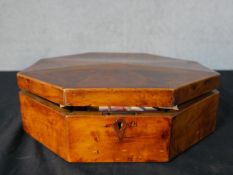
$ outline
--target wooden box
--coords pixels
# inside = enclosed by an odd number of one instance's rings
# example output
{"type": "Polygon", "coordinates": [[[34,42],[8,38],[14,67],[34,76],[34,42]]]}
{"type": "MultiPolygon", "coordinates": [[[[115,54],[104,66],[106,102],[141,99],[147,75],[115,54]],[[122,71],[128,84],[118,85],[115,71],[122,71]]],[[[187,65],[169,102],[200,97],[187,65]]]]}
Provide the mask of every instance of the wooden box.
{"type": "Polygon", "coordinates": [[[46,59],[42,59],[26,69],[17,74],[18,85],[20,89],[20,105],[24,130],[30,135],[49,149],[69,162],[166,162],[196,143],[209,134],[215,129],[217,108],[218,108],[219,94],[216,89],[219,83],[219,74],[195,62],[147,54],[117,53],[86,53],[82,54],[46,59]]]}

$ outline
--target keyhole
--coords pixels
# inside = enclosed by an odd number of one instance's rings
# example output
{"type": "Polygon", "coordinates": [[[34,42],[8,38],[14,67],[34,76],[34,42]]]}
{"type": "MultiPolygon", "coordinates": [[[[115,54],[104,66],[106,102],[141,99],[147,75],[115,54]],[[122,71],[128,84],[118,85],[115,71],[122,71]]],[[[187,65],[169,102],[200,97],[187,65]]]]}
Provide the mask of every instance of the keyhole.
{"type": "Polygon", "coordinates": [[[123,122],[119,121],[118,120],[117,125],[119,130],[121,130],[123,127],[123,122]]]}

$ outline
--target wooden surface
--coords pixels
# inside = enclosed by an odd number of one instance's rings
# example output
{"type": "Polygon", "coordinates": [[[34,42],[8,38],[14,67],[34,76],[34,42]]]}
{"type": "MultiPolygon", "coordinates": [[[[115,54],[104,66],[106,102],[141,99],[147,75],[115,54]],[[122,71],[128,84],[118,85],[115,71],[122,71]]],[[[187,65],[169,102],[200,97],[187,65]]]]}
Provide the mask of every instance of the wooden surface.
{"type": "Polygon", "coordinates": [[[110,106],[152,106],[169,107],[180,104],[184,102],[214,89],[219,85],[219,74],[195,62],[169,58],[146,54],[114,53],[87,53],[83,54],[49,59],[43,59],[28,68],[17,74],[18,82],[19,87],[49,100],[53,102],[67,106],[99,106],[103,105],[110,106]]]}
{"type": "Polygon", "coordinates": [[[214,131],[216,125],[217,113],[218,111],[219,95],[218,91],[214,91],[212,94],[212,92],[202,96],[202,97],[203,98],[191,105],[192,102],[187,103],[182,106],[180,110],[182,111],[178,111],[172,122],[172,128],[171,133],[172,133],[170,149],[170,156],[173,157],[184,151],[189,147],[196,143],[212,132],[214,131]]]}
{"type": "Polygon", "coordinates": [[[71,112],[52,103],[29,93],[20,91],[20,96],[21,112],[25,131],[48,148],[65,159],[70,162],[146,162],[150,161],[161,162],[165,162],[170,160],[175,156],[188,148],[213,131],[215,127],[216,116],[219,92],[215,91],[206,94],[180,106],[180,110],[176,111],[145,113],[134,115],[103,115],[99,112],[78,112],[80,111],[71,112]],[[118,121],[124,124],[118,126],[118,121]]]}

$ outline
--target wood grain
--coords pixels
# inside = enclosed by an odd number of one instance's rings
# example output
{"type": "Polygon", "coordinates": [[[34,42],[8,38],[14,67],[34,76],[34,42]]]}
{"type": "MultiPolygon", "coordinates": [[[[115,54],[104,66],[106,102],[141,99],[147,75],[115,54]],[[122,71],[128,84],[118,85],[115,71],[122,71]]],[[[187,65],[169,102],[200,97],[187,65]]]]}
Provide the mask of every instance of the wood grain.
{"type": "Polygon", "coordinates": [[[65,115],[61,112],[52,109],[52,108],[49,107],[54,105],[47,106],[26,95],[22,92],[20,92],[20,104],[23,126],[24,130],[34,138],[45,145],[47,147],[51,150],[59,155],[63,158],[67,160],[69,159],[67,152],[68,152],[68,135],[66,127],[66,120],[65,115]]]}
{"type": "Polygon", "coordinates": [[[103,105],[110,106],[145,106],[170,107],[181,104],[218,87],[219,81],[219,74],[203,66],[196,62],[169,58],[149,54],[117,53],[87,53],[77,55],[46,59],[42,59],[33,65],[17,74],[19,87],[53,102],[67,106],[99,106],[103,105]]]}
{"type": "Polygon", "coordinates": [[[20,100],[23,124],[25,131],[48,148],[69,162],[146,162],[150,161],[155,162],[165,162],[170,160],[178,154],[197,142],[207,135],[211,133],[215,127],[216,115],[218,98],[219,94],[215,91],[206,94],[180,106],[179,112],[170,111],[166,112],[163,111],[151,113],[143,113],[135,115],[128,114],[126,115],[103,115],[99,112],[81,112],[77,111],[71,112],[67,109],[59,108],[59,106],[27,92],[20,91],[20,100]],[[122,128],[116,131],[116,122],[123,122],[122,128]]]}
{"type": "Polygon", "coordinates": [[[170,152],[170,156],[173,157],[184,151],[189,147],[196,143],[206,136],[213,132],[215,128],[217,115],[218,105],[219,99],[219,95],[218,91],[215,91],[211,94],[209,93],[203,96],[201,100],[190,106],[189,105],[190,103],[183,105],[183,109],[179,112],[176,115],[173,119],[172,124],[172,131],[171,129],[172,134],[170,152]]]}

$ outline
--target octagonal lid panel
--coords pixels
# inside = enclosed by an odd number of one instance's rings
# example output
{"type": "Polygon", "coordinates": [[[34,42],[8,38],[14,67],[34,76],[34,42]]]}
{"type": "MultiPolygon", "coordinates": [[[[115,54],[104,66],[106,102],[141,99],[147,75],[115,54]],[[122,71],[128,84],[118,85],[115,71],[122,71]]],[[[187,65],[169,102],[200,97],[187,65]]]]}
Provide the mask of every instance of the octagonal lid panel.
{"type": "Polygon", "coordinates": [[[129,53],[87,53],[83,54],[44,59],[40,60],[28,68],[22,71],[17,74],[19,87],[53,102],[67,106],[143,106],[170,107],[181,104],[216,88],[219,82],[219,74],[203,66],[196,62],[158,56],[149,54],[129,53]]]}

